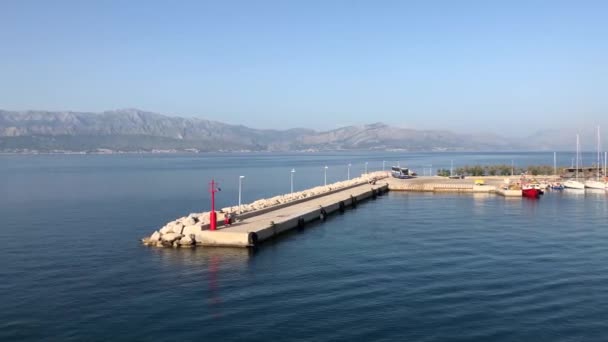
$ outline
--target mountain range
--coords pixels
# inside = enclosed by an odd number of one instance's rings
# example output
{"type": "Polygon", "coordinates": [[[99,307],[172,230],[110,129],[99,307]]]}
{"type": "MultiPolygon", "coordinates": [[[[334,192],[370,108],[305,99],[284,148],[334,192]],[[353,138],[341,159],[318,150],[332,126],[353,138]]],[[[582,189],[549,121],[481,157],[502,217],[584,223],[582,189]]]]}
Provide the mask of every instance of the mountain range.
{"type": "Polygon", "coordinates": [[[224,151],[310,151],[339,150],[394,150],[417,151],[478,151],[539,150],[559,147],[546,143],[553,141],[542,136],[536,135],[527,139],[512,139],[490,134],[462,134],[441,130],[418,130],[395,127],[380,123],[345,127],[324,131],[298,128],[283,130],[249,128],[241,125],[234,125],[197,118],[174,117],[135,109],[122,109],[98,113],[63,111],[14,111],[0,110],[0,152],[32,152],[70,151],[74,152],[109,151],[199,151],[203,152],[224,151]]]}

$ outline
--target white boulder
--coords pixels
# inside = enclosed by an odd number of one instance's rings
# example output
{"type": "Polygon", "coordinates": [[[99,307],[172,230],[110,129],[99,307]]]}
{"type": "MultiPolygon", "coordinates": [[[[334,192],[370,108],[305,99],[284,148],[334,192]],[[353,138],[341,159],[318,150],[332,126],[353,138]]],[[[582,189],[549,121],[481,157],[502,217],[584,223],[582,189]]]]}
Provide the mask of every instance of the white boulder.
{"type": "Polygon", "coordinates": [[[172,233],[162,234],[162,241],[168,242],[172,242],[179,238],[181,238],[181,234],[172,233]]]}
{"type": "Polygon", "coordinates": [[[183,237],[179,240],[179,245],[182,246],[190,246],[194,245],[194,239],[190,236],[187,235],[183,237]]]}
{"type": "Polygon", "coordinates": [[[202,224],[198,223],[197,224],[186,226],[183,228],[182,233],[183,235],[188,236],[192,234],[196,234],[202,231],[202,224]]]}
{"type": "Polygon", "coordinates": [[[185,226],[190,226],[196,224],[196,220],[193,217],[189,216],[181,220],[181,224],[183,224],[185,226]]]}
{"type": "Polygon", "coordinates": [[[173,232],[173,226],[168,224],[167,224],[159,230],[160,234],[174,233],[173,232]]]}
{"type": "Polygon", "coordinates": [[[157,231],[155,231],[149,238],[149,240],[150,242],[155,241],[159,241],[161,238],[161,234],[157,231]]]}

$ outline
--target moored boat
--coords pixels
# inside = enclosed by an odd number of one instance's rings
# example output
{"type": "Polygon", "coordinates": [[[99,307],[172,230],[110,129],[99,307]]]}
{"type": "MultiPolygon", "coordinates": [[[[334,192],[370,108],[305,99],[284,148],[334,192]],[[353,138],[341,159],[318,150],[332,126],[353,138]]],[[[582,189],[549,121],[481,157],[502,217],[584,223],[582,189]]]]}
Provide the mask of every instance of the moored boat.
{"type": "Polygon", "coordinates": [[[596,180],[587,180],[584,184],[586,188],[595,189],[603,189],[607,188],[605,182],[601,181],[600,178],[600,164],[601,160],[600,155],[600,128],[598,125],[597,138],[597,155],[596,170],[597,174],[596,176],[596,180]]]}
{"type": "Polygon", "coordinates": [[[579,189],[583,189],[585,188],[585,184],[579,181],[573,180],[568,180],[562,185],[566,188],[579,189]]]}
{"type": "Polygon", "coordinates": [[[523,187],[522,190],[522,195],[523,197],[532,198],[539,198],[540,196],[540,192],[539,190],[532,187],[523,187]]]}
{"type": "Polygon", "coordinates": [[[593,180],[589,180],[584,183],[584,187],[586,188],[597,189],[605,189],[607,184],[601,181],[593,180]]]}
{"type": "Polygon", "coordinates": [[[568,180],[564,182],[564,186],[565,188],[578,189],[584,189],[585,187],[584,183],[578,181],[579,162],[580,156],[579,157],[580,149],[580,145],[579,136],[577,133],[576,138],[576,170],[575,179],[577,180],[568,180]]]}
{"type": "Polygon", "coordinates": [[[544,189],[543,187],[540,183],[534,182],[529,184],[528,187],[538,190],[539,195],[543,195],[545,187],[544,189]]]}

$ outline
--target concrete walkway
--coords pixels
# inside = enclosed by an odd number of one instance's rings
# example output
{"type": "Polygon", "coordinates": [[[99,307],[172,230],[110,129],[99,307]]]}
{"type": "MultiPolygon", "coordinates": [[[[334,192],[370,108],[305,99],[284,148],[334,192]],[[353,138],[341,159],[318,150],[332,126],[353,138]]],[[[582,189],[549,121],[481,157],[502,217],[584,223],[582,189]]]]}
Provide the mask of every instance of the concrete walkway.
{"type": "Polygon", "coordinates": [[[275,235],[303,224],[320,218],[322,208],[329,214],[352,204],[370,197],[374,197],[388,190],[388,185],[380,179],[375,185],[365,184],[332,193],[327,195],[247,218],[228,227],[223,227],[215,231],[204,231],[199,234],[203,245],[212,246],[252,246],[275,235]]]}

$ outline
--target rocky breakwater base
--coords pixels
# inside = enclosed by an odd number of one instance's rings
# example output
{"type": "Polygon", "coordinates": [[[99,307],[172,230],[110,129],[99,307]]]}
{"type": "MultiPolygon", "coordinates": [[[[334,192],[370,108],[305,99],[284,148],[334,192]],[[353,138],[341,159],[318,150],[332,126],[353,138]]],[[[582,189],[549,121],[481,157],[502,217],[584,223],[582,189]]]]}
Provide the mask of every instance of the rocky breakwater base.
{"type": "MultiPolygon", "coordinates": [[[[236,223],[232,226],[241,226],[249,221],[255,221],[256,217],[277,210],[295,205],[299,203],[306,202],[345,190],[368,184],[387,177],[387,172],[373,172],[350,180],[330,184],[325,186],[321,186],[290,194],[281,195],[266,199],[260,199],[248,204],[241,205],[240,212],[236,218],[236,223]]],[[[210,211],[200,213],[193,213],[170,222],[158,230],[154,231],[151,235],[142,239],[142,243],[147,246],[181,248],[191,248],[196,246],[209,245],[209,233],[215,233],[209,230],[210,211]]],[[[224,227],[223,220],[225,213],[235,214],[239,212],[239,206],[231,206],[219,210],[217,226],[224,235],[230,234],[229,229],[224,227]]],[[[242,235],[239,231],[238,235],[242,235]]]]}

